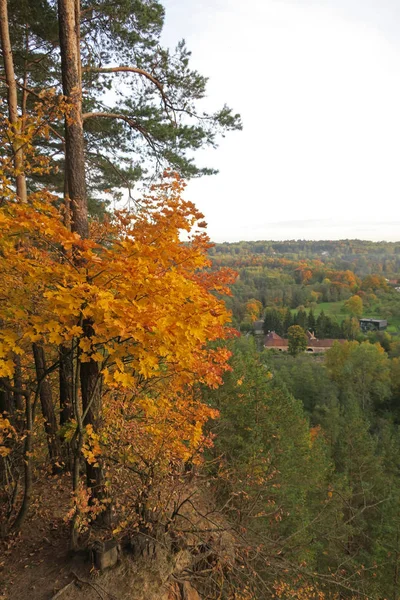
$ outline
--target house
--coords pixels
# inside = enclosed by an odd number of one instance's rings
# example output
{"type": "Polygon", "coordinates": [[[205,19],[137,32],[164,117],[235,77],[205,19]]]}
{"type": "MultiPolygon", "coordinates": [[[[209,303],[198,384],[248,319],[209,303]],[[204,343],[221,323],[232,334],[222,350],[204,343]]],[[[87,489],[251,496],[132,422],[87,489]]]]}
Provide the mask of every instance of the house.
{"type": "Polygon", "coordinates": [[[382,331],[386,329],[388,325],[387,320],[376,319],[368,318],[364,318],[359,320],[361,330],[364,332],[373,331],[382,331]]]}
{"type": "MultiPolygon", "coordinates": [[[[308,339],[308,343],[305,352],[310,353],[323,353],[330,349],[334,344],[336,342],[343,343],[347,340],[341,339],[326,339],[318,340],[312,332],[308,331],[306,333],[308,339]]],[[[274,332],[269,332],[266,336],[264,342],[264,348],[269,349],[275,349],[279,351],[288,351],[288,340],[281,337],[274,332]]]]}
{"type": "Polygon", "coordinates": [[[264,341],[264,347],[269,349],[274,348],[280,351],[288,351],[288,340],[281,337],[273,331],[267,334],[264,341]]]}
{"type": "Polygon", "coordinates": [[[336,342],[343,343],[347,340],[341,339],[325,339],[319,340],[315,338],[310,341],[305,352],[310,353],[323,353],[330,349],[334,344],[336,342]]]}
{"type": "Polygon", "coordinates": [[[274,331],[269,331],[265,337],[264,344],[264,348],[270,349],[273,348],[282,352],[287,352],[288,348],[288,341],[283,338],[274,331]]]}

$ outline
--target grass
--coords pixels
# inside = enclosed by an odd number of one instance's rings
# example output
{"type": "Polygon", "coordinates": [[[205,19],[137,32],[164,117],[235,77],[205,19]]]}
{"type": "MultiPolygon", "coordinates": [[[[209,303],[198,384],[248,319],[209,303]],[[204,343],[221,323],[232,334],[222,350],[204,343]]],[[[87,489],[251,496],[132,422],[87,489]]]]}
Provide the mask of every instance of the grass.
{"type": "MultiPolygon", "coordinates": [[[[329,302],[319,303],[313,310],[316,319],[322,311],[328,316],[336,320],[340,323],[349,315],[344,312],[342,312],[344,301],[340,301],[336,302],[329,302]]],[[[388,326],[386,330],[389,333],[400,333],[400,316],[387,316],[388,326]]],[[[365,310],[363,314],[364,318],[386,319],[384,315],[376,313],[373,306],[370,308],[365,310]]],[[[309,308],[304,308],[308,315],[310,310],[309,308]]],[[[296,313],[298,309],[293,309],[291,314],[296,313]]]]}
{"type": "MultiPolygon", "coordinates": [[[[340,323],[346,318],[347,314],[341,311],[344,305],[344,301],[337,302],[329,302],[319,303],[313,310],[316,319],[322,311],[328,316],[335,319],[340,323]]],[[[309,308],[304,308],[308,315],[310,310],[309,308]]],[[[293,309],[292,314],[297,312],[298,309],[293,309]]]]}

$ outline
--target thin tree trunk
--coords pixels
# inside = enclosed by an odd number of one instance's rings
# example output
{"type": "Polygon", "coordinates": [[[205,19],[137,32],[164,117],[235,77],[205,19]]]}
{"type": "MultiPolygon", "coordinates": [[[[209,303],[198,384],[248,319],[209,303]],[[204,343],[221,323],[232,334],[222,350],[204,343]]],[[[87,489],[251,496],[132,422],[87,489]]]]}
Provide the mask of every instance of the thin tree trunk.
{"type": "MultiPolygon", "coordinates": [[[[81,364],[77,358],[72,357],[73,362],[76,366],[74,374],[73,387],[72,393],[73,411],[77,424],[77,429],[75,438],[72,442],[73,458],[72,481],[73,491],[75,498],[79,491],[81,455],[84,436],[84,430],[82,420],[82,416],[79,403],[80,371],[81,364]]],[[[80,514],[78,503],[76,501],[74,515],[71,522],[70,543],[70,550],[75,551],[79,549],[79,533],[77,525],[80,514]]]]}
{"type": "MultiPolygon", "coordinates": [[[[83,425],[85,426],[89,424],[93,426],[94,431],[99,430],[101,423],[101,404],[100,375],[98,369],[97,363],[92,360],[81,364],[81,381],[82,407],[84,416],[83,425]]],[[[100,468],[87,463],[87,476],[88,484],[93,490],[93,494],[97,497],[101,490],[103,479],[100,468]]]]}
{"type": "MultiPolygon", "coordinates": [[[[83,425],[91,424],[94,431],[98,431],[101,427],[102,412],[101,389],[101,374],[99,370],[97,362],[91,360],[81,364],[80,371],[83,418],[83,425]]],[[[86,467],[87,485],[91,489],[93,497],[101,501],[107,497],[104,480],[101,457],[97,459],[98,467],[86,461],[86,467]]],[[[105,525],[110,524],[110,507],[106,506],[104,512],[100,514],[97,520],[105,525]]],[[[83,321],[83,329],[86,336],[90,338],[94,334],[92,323],[88,320],[83,321]]]]}
{"type": "MultiPolygon", "coordinates": [[[[63,345],[59,345],[59,385],[60,407],[60,426],[62,426],[69,421],[70,421],[73,416],[73,400],[72,396],[73,392],[73,362],[72,347],[68,348],[63,345]]],[[[64,225],[71,231],[70,200],[68,190],[68,184],[66,176],[64,174],[64,225]]],[[[66,163],[66,156],[65,158],[65,165],[66,163]]]]}
{"type": "Polygon", "coordinates": [[[46,366],[44,350],[42,346],[35,343],[32,345],[36,371],[37,380],[40,387],[39,393],[43,415],[45,420],[45,429],[46,433],[50,459],[52,466],[53,472],[57,472],[61,468],[59,464],[61,454],[60,441],[59,443],[57,422],[54,407],[51,388],[50,384],[46,378],[46,366]]]}
{"type": "MultiPolygon", "coordinates": [[[[73,413],[73,362],[71,349],[61,345],[59,347],[59,390],[60,412],[60,428],[61,428],[73,419],[74,414],[73,413]]],[[[63,435],[61,435],[61,448],[63,463],[66,469],[70,471],[72,468],[72,460],[70,444],[64,439],[63,435]]]]}
{"type": "Polygon", "coordinates": [[[72,392],[73,394],[73,362],[71,349],[60,344],[59,351],[59,380],[60,402],[60,426],[62,426],[72,419],[73,415],[72,392]]]}
{"type": "MultiPolygon", "coordinates": [[[[22,121],[18,114],[18,96],[14,68],[13,56],[9,32],[8,11],[7,0],[0,0],[0,45],[2,53],[6,81],[8,92],[8,115],[15,134],[21,133],[22,121]]],[[[29,393],[25,397],[26,433],[24,444],[24,462],[25,484],[23,502],[13,528],[18,530],[26,517],[30,501],[32,482],[31,460],[33,427],[31,406],[29,393]]],[[[23,203],[27,203],[27,192],[24,168],[24,155],[23,148],[20,142],[13,140],[12,144],[16,191],[18,199],[23,203]]],[[[23,407],[22,399],[19,394],[12,396],[11,392],[8,390],[1,393],[1,401],[5,407],[7,403],[10,409],[14,403],[19,410],[23,407]]],[[[22,416],[19,412],[17,425],[22,426],[22,416]]],[[[16,364],[18,375],[18,362],[16,364]]]]}
{"type": "Polygon", "coordinates": [[[0,415],[3,413],[7,413],[8,416],[12,413],[12,407],[11,394],[3,383],[3,378],[0,378],[0,415]]]}
{"type": "Polygon", "coordinates": [[[31,399],[28,392],[25,397],[26,430],[26,435],[24,443],[24,494],[22,504],[12,528],[15,532],[20,529],[27,515],[30,503],[32,488],[32,451],[33,429],[33,416],[31,399]]]}
{"type": "MultiPolygon", "coordinates": [[[[14,405],[16,412],[16,421],[17,429],[20,430],[23,425],[24,417],[24,399],[21,393],[14,391],[13,394],[13,399],[14,405]]],[[[19,355],[15,355],[14,360],[14,386],[15,390],[21,390],[23,386],[22,385],[22,378],[21,359],[19,355]]]]}
{"type": "MultiPolygon", "coordinates": [[[[8,89],[8,107],[9,119],[11,123],[15,128],[15,133],[19,133],[21,129],[21,120],[18,115],[18,96],[14,70],[13,57],[9,33],[7,0],[0,0],[0,38],[5,72],[5,76],[8,89]]],[[[17,196],[23,202],[27,202],[27,194],[26,181],[24,171],[24,156],[23,149],[19,142],[13,142],[14,161],[17,196]]]]}

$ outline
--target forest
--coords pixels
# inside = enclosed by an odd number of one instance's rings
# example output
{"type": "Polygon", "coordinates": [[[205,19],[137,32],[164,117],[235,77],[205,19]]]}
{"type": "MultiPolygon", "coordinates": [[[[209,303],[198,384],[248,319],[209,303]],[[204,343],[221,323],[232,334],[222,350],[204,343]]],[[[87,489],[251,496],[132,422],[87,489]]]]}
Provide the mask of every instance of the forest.
{"type": "Polygon", "coordinates": [[[215,268],[224,267],[233,268],[239,275],[232,288],[233,295],[226,303],[232,311],[234,324],[242,331],[251,330],[252,317],[268,317],[271,324],[284,334],[291,324],[298,324],[304,328],[316,328],[315,322],[323,312],[319,336],[355,338],[360,332],[357,325],[349,322],[351,318],[374,318],[388,321],[387,333],[396,335],[400,330],[400,244],[385,242],[378,243],[356,240],[344,240],[327,242],[300,241],[282,242],[245,242],[226,244],[217,244],[209,251],[215,268]]]}
{"type": "Polygon", "coordinates": [[[159,0],[0,0],[0,275],[0,599],[235,600],[398,600],[400,589],[400,243],[373,243],[360,240],[210,243],[204,216],[186,196],[186,180],[215,173],[215,168],[196,164],[196,151],[217,146],[220,139],[242,129],[241,117],[225,104],[206,114],[201,107],[207,91],[207,78],[191,67],[191,53],[182,40],[173,51],[161,45],[165,9],[159,0]],[[330,349],[316,356],[304,352],[307,332],[332,341],[330,349]],[[272,331],[288,340],[288,353],[264,348],[265,335],[272,331]],[[360,318],[388,321],[383,330],[362,331],[360,318]]]}

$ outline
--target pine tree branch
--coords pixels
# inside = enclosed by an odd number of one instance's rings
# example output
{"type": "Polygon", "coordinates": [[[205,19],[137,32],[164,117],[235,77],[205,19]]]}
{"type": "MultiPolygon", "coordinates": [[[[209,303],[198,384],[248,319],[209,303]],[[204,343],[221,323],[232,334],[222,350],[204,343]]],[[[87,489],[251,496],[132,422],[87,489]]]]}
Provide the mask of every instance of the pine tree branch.
{"type": "MultiPolygon", "coordinates": [[[[129,66],[107,67],[82,67],[82,72],[105,73],[110,73],[129,72],[137,74],[147,79],[154,84],[159,91],[163,101],[165,109],[168,115],[169,110],[175,111],[169,102],[168,98],[160,81],[154,77],[151,73],[140,68],[129,66]]],[[[174,122],[176,125],[176,119],[174,113],[174,122]]]]}
{"type": "Polygon", "coordinates": [[[98,118],[117,119],[125,121],[132,129],[135,129],[140,132],[155,152],[157,151],[157,149],[154,142],[148,133],[143,126],[136,121],[126,115],[118,113],[96,112],[91,112],[89,113],[84,113],[82,116],[83,123],[84,122],[89,119],[94,118],[98,118]]]}

